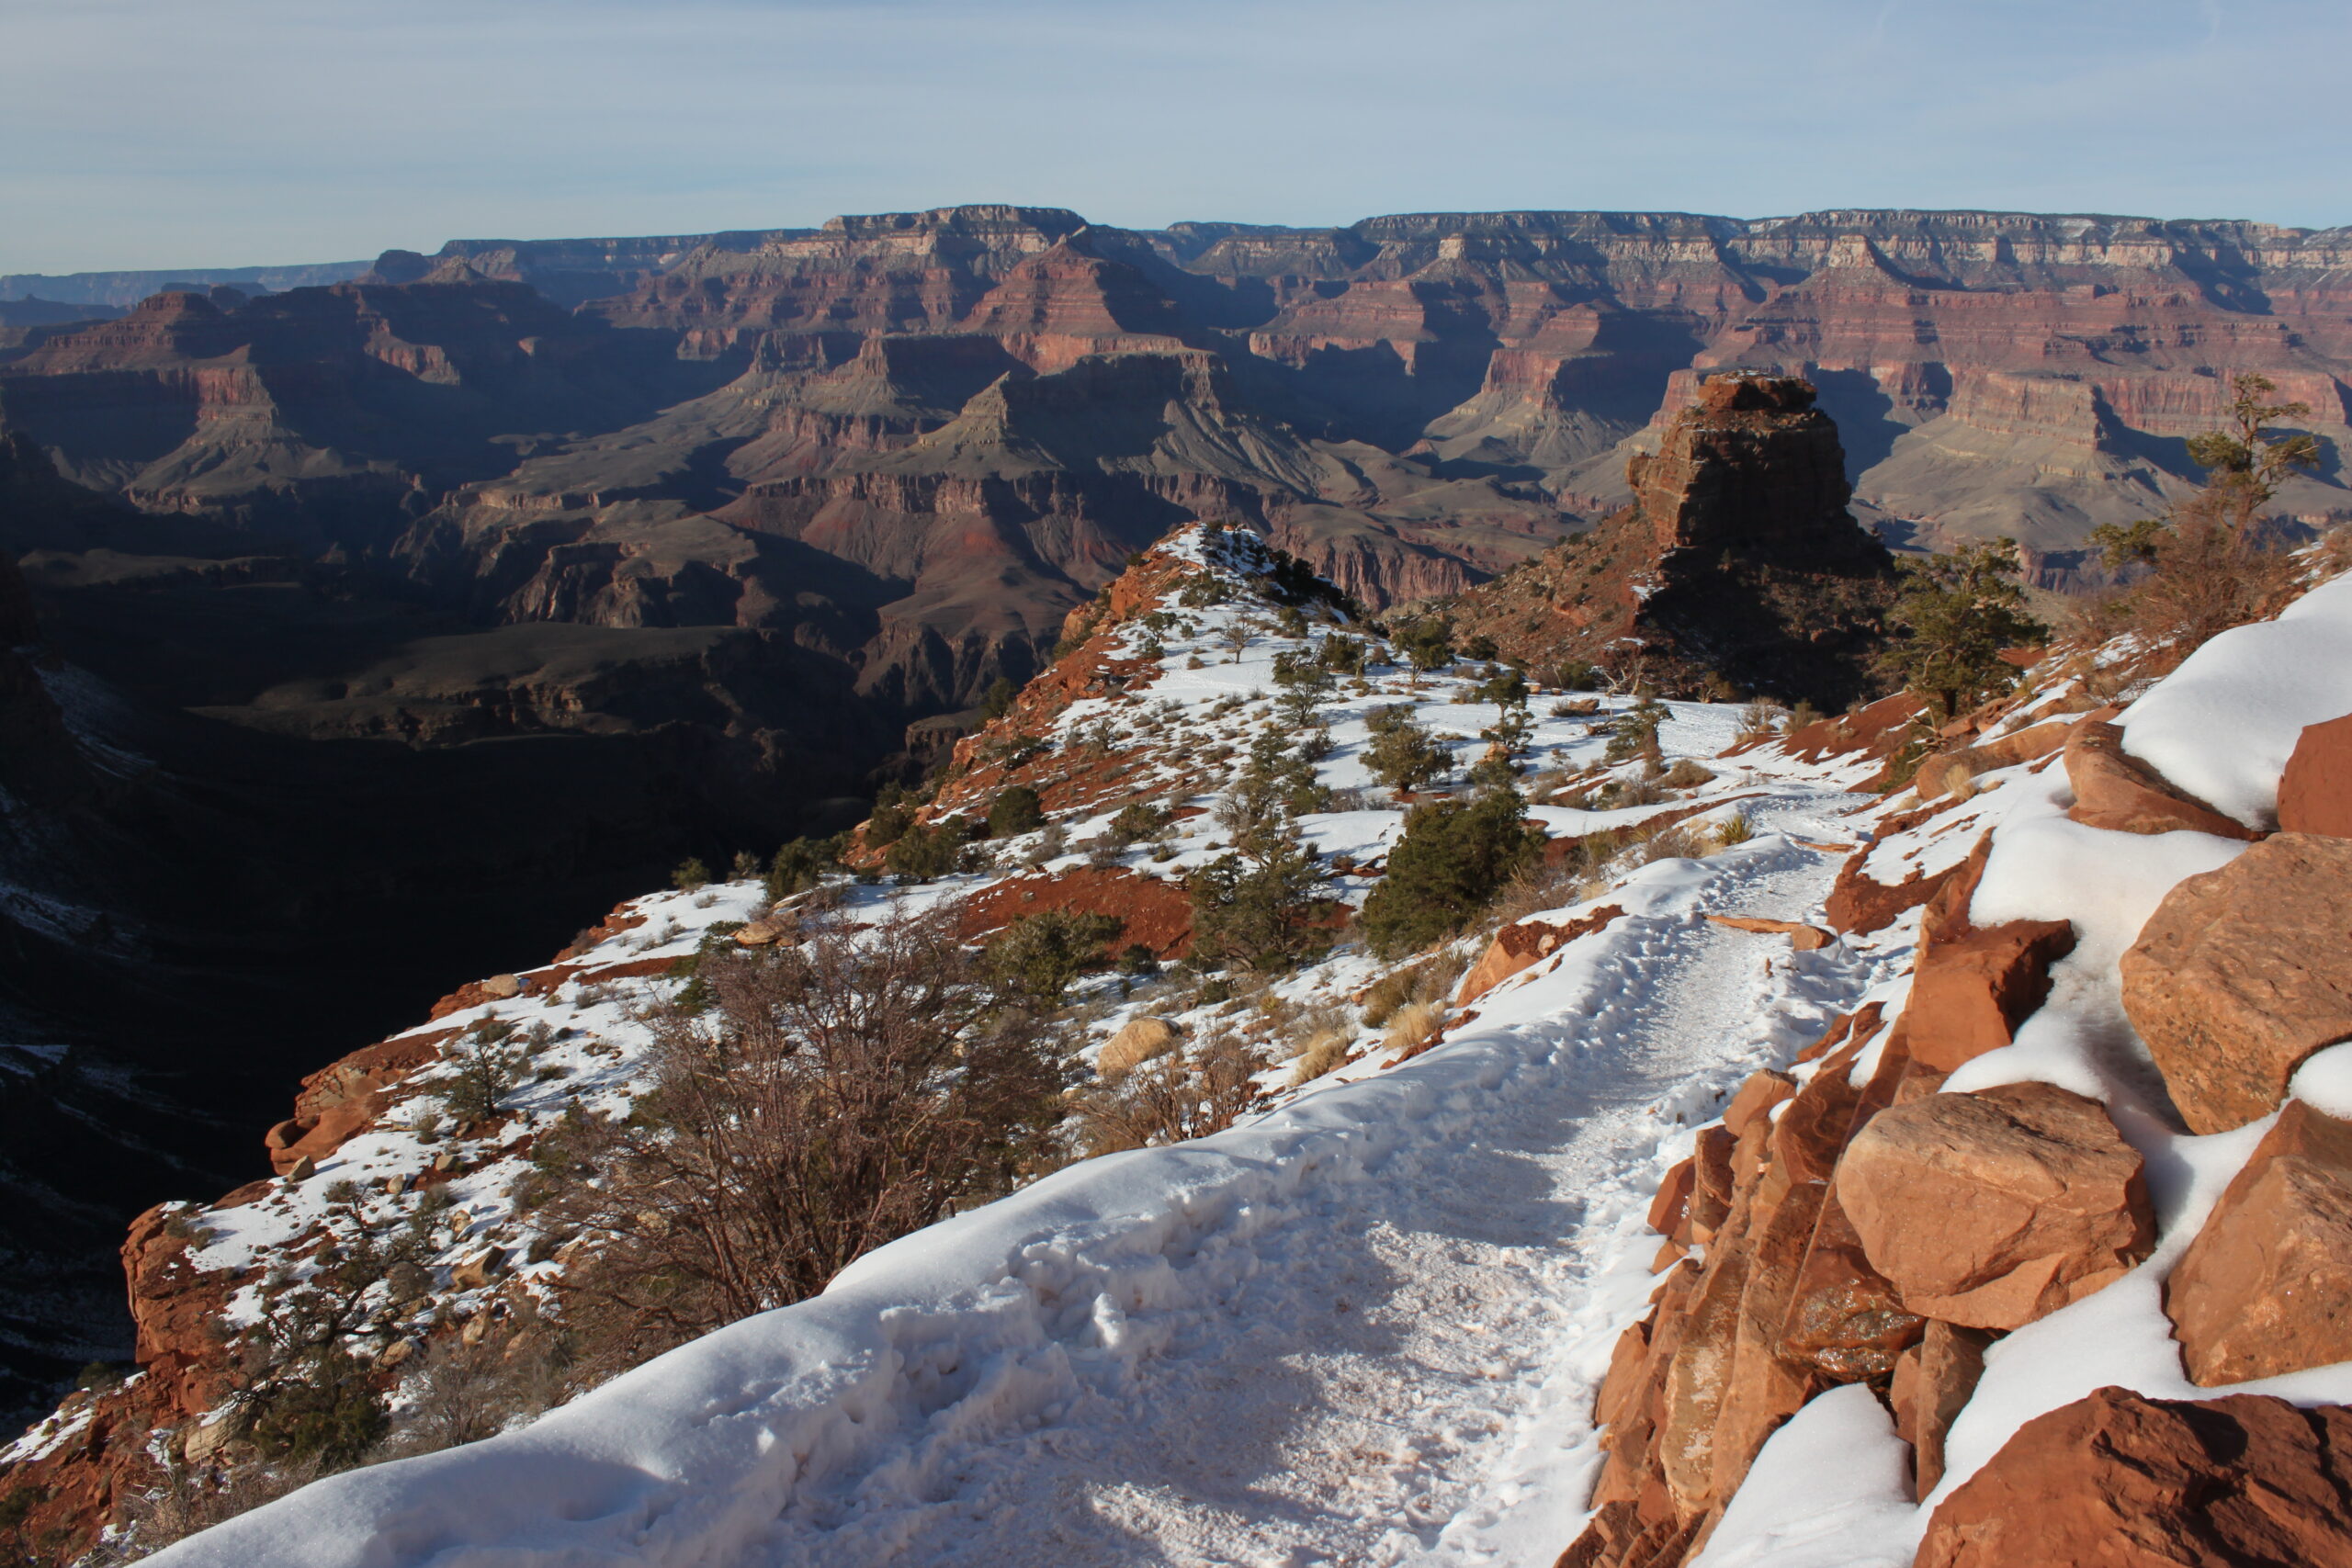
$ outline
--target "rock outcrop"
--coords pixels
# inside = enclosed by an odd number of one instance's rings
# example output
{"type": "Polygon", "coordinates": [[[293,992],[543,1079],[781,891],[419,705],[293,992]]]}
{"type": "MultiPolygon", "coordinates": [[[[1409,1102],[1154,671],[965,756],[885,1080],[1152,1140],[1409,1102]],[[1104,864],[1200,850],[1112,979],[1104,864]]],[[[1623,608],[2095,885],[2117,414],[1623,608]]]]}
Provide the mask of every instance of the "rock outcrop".
{"type": "Polygon", "coordinates": [[[1542,669],[1567,660],[1593,662],[1689,695],[1722,685],[1842,706],[1874,685],[1868,665],[1894,594],[1894,570],[1889,553],[1853,520],[1837,428],[1815,406],[1815,389],[1803,379],[1720,376],[1702,382],[1694,403],[1675,416],[1656,456],[1636,456],[1626,469],[1634,504],[1452,606],[1458,628],[1488,637],[1506,654],[1542,669]]]}
{"type": "Polygon", "coordinates": [[[2248,1568],[2255,1563],[2342,1568],[2352,1565],[2352,1517],[2344,1506],[2352,1485],[2352,1411],[2334,1405],[2302,1410],[2280,1399],[2241,1394],[2208,1402],[2152,1400],[2111,1386],[2026,1423],[1991,1461],[1936,1508],[1917,1559],[1918,1568],[2075,1568],[2093,1563],[2123,1568],[2248,1568]]]}
{"type": "Polygon", "coordinates": [[[1902,1353],[1891,1380],[1888,1398],[1896,1416],[1897,1434],[1913,1449],[1913,1496],[1921,1500],[1933,1492],[1945,1473],[1945,1442],[1952,1423],[1973,1393],[1983,1372],[1984,1353],[1994,1337],[1982,1331],[1939,1321],[1928,1322],[1919,1345],[1902,1353]]]}
{"type": "Polygon", "coordinates": [[[1851,1082],[1852,1068],[1876,1032],[1874,1023],[1843,1019],[1828,1043],[1835,1046],[1800,1089],[1787,1074],[1758,1072],[1735,1095],[1723,1126],[1702,1129],[1693,1158],[1667,1176],[1649,1220],[1668,1239],[1668,1256],[1702,1248],[1701,1259],[1674,1261],[1653,1296],[1653,1311],[1620,1338],[1594,1411],[1609,1457],[1591,1499],[1597,1517],[1560,1561],[1588,1568],[1679,1563],[1702,1544],[1768,1437],[1813,1395],[1834,1384],[1889,1378],[1927,1327],[1870,1265],[1830,1186],[1841,1153],[1854,1135],[1896,1100],[1914,1067],[1897,1041],[1885,1041],[1866,1083],[1851,1082]]]}
{"type": "Polygon", "coordinates": [[[2192,1132],[2223,1132],[2268,1114],[2278,1104],[2297,1065],[2320,1047],[2352,1037],[2352,948],[2340,940],[2313,940],[2315,932],[2342,932],[2344,890],[2352,885],[2352,841],[2322,835],[2281,832],[2253,845],[2221,869],[2185,879],[2168,893],[2121,961],[2123,1006],[2162,1072],[2174,1102],[2192,1132]]]}
{"type": "Polygon", "coordinates": [[[2139,1153],[2124,1141],[2101,1105],[2052,1085],[2025,1082],[1966,1094],[1936,1093],[1882,1112],[1857,1134],[1838,1163],[1836,1197],[1854,1225],[1870,1265],[1896,1287],[1905,1308],[1925,1317],[1978,1329],[2010,1331],[2110,1284],[2144,1258],[2154,1244],[2154,1227],[2139,1153]]]}
{"type": "Polygon", "coordinates": [[[1971,902],[1989,852],[1988,837],[1929,900],[1923,920],[1910,1001],[1898,1025],[1911,1053],[1922,1066],[1947,1074],[1977,1056],[2010,1043],[2017,1027],[2048,996],[2050,965],[2072,951],[2075,937],[2068,922],[2017,920],[1980,929],[1968,919],[1971,902]]]}
{"type": "Polygon", "coordinates": [[[2166,1304],[2190,1379],[2208,1386],[2249,1381],[2352,1359],[2352,1124],[2323,1113],[2298,1100],[2290,1100],[2166,1280],[2166,1304]]]}
{"type": "Polygon", "coordinates": [[[2073,728],[2064,741],[2064,761],[2076,802],[2068,810],[2069,818],[2089,827],[2142,834],[2188,830],[2240,840],[2252,840],[2254,832],[2173,784],[2151,765],[2123,750],[2123,730],[2111,723],[2085,721],[2073,728]]]}
{"type": "Polygon", "coordinates": [[[2352,715],[2304,728],[2281,777],[2278,795],[2277,817],[2280,831],[2352,838],[2352,715]]]}
{"type": "Polygon", "coordinates": [[[1455,1006],[1465,1006],[1504,981],[1528,969],[1577,938],[1601,929],[1623,914],[1622,908],[1608,906],[1558,923],[1532,920],[1516,922],[1498,931],[1487,950],[1464,976],[1454,999],[1455,1006]]]}

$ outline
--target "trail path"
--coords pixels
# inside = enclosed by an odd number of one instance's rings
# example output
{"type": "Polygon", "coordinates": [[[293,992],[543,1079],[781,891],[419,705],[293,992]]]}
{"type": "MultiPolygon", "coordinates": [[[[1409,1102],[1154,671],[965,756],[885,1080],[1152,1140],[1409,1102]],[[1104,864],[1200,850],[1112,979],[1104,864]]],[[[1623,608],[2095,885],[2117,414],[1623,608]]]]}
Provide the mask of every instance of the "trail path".
{"type": "MultiPolygon", "coordinates": [[[[1602,975],[1572,1014],[1542,1009],[1533,985],[1514,1013],[1509,992],[1478,1026],[1514,1029],[1551,1043],[1496,1094],[1473,1135],[1407,1143],[1358,1179],[1335,1182],[1242,1237],[1251,1259],[1229,1286],[1148,1318],[1163,1341],[1123,1389],[1091,1391],[1012,1430],[925,1431],[900,1457],[794,1509],[751,1561],[838,1567],[892,1562],[999,1568],[1095,1568],[1095,1564],[1548,1563],[1566,1545],[1597,1457],[1585,1415],[1618,1325],[1638,1312],[1656,1241],[1640,1225],[1668,1137],[1714,1114],[1724,1095],[1756,1066],[1781,1063],[1872,978],[1869,963],[1842,948],[1793,955],[1779,939],[1732,931],[1689,914],[1619,920],[1602,975]]],[[[1702,908],[1803,917],[1825,897],[1837,859],[1775,835],[1707,863],[1702,908]]],[[[1759,831],[1819,840],[1851,836],[1835,818],[1853,797],[1797,792],[1751,803],[1759,831]]]]}

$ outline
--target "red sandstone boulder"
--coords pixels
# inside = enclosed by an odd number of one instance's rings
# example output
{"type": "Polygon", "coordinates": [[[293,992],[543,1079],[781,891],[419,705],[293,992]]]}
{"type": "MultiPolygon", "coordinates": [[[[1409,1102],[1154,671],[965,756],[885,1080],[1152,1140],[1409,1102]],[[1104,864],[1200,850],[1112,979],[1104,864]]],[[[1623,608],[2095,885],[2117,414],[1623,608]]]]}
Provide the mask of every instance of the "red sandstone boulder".
{"type": "Polygon", "coordinates": [[[2122,1139],[2101,1104],[2049,1084],[2025,1082],[1968,1094],[1937,1094],[1884,1111],[1857,1134],[1838,1164],[1835,1188],[1871,1266],[1895,1284],[1906,1307],[1927,1317],[1985,1329],[2017,1328],[2113,1282],[2148,1255],[2154,1230],[2140,1154],[2122,1139]]]}
{"type": "Polygon", "coordinates": [[[2229,1384],[2352,1359],[2352,1125],[2292,1100],[2217,1204],[2166,1283],[2166,1303],[2191,1380],[2205,1385],[2229,1384]]]}
{"type": "Polygon", "coordinates": [[[1527,919],[1499,930],[1478,963],[1465,975],[1453,1003],[1463,1007],[1507,979],[1529,968],[1570,942],[1601,929],[1623,915],[1623,908],[1611,906],[1556,924],[1527,919]]]}
{"type": "Polygon", "coordinates": [[[1925,1068],[1948,1073],[1977,1056],[2011,1043],[2016,1029],[2048,996],[2050,966],[2073,950],[2075,937],[2069,922],[2018,920],[1980,929],[1969,920],[1969,908],[1990,851],[1987,834],[1960,871],[1937,892],[1923,918],[1921,941],[1910,998],[1899,1024],[1912,1058],[1925,1068]]]}
{"type": "Polygon", "coordinates": [[[1695,1160],[1687,1158],[1670,1168],[1664,1179],[1649,1210],[1647,1220],[1650,1228],[1661,1235],[1672,1236],[1680,1226],[1693,1190],[1695,1160]]]}
{"type": "Polygon", "coordinates": [[[2276,813],[2281,831],[2324,834],[2352,839],[2352,715],[2304,728],[2280,779],[2276,813]]]}
{"type": "Polygon", "coordinates": [[[1967,1403],[1982,1375],[1984,1353],[1993,1337],[1984,1332],[1943,1322],[1928,1322],[1921,1344],[1905,1352],[1895,1368],[1889,1394],[1899,1435],[1913,1447],[1913,1496],[1923,1499],[1939,1483],[1945,1470],[1945,1441],[1953,1420],[1967,1403]]]}
{"type": "Polygon", "coordinates": [[[2275,1110],[2297,1065],[2319,1048],[2352,1036],[2352,840],[2281,832],[2254,845],[2221,869],[2185,879],[2167,895],[2120,962],[2123,1006],[2159,1067],[2188,1127],[2199,1134],[2225,1132],[2275,1110]]]}
{"type": "Polygon", "coordinates": [[[1822,1183],[1809,1228],[1792,1240],[1801,1247],[1774,1337],[1780,1354],[1837,1383],[1885,1377],[1925,1328],[1920,1315],[1908,1309],[1894,1285],[1871,1265],[1831,1179],[1851,1137],[1892,1104],[1914,1066],[1898,1039],[1889,1038],[1866,1085],[1820,1100],[1809,1130],[1804,1113],[1824,1078],[1849,1077],[1833,1061],[1826,1063],[1804,1092],[1774,1126],[1776,1149],[1786,1154],[1790,1175],[1822,1183]]]}
{"type": "Polygon", "coordinates": [[[2123,730],[2112,723],[2086,722],[2077,727],[2067,739],[2063,758],[2076,801],[2067,814],[2075,821],[2092,827],[2144,835],[2190,829],[2241,840],[2254,839],[2254,832],[2173,784],[2153,767],[2123,750],[2123,730]]]}
{"type": "Polygon", "coordinates": [[[1709,1127],[1699,1133],[1693,1157],[1693,1188],[1686,1212],[1687,1231],[1677,1235],[1677,1239],[1706,1244],[1711,1241],[1730,1212],[1736,1180],[1733,1156],[1738,1141],[1724,1127],[1709,1127]]]}
{"type": "Polygon", "coordinates": [[[1852,854],[1840,867],[1825,907],[1825,918],[1836,931],[1863,936],[1883,929],[1909,910],[1930,901],[1955,874],[1957,867],[1928,874],[1913,872],[1903,882],[1891,884],[1879,881],[1863,870],[1872,846],[1867,846],[1852,854]]]}
{"type": "Polygon", "coordinates": [[[1770,1115],[1774,1108],[1792,1098],[1797,1092],[1796,1081],[1787,1074],[1764,1068],[1751,1075],[1736,1093],[1724,1112],[1724,1127],[1735,1139],[1744,1134],[1751,1122],[1770,1115]]]}
{"type": "Polygon", "coordinates": [[[322,1112],[313,1123],[293,1121],[274,1125],[265,1141],[275,1174],[289,1177],[307,1161],[313,1168],[352,1137],[371,1127],[387,1108],[388,1102],[381,1091],[371,1091],[337,1102],[322,1112]]]}
{"type": "Polygon", "coordinates": [[[2280,1399],[2239,1395],[2206,1402],[2159,1402],[2112,1386],[2027,1423],[1986,1465],[1936,1508],[1915,1562],[1923,1568],[2352,1568],[2352,1410],[2332,1405],[2304,1411],[2280,1399]]]}

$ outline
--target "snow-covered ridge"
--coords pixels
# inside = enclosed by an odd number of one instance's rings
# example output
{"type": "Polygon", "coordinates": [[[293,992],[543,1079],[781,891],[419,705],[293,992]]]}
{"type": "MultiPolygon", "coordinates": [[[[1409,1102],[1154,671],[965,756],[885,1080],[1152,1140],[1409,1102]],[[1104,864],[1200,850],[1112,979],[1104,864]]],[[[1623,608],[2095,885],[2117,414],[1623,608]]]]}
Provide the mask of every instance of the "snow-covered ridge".
{"type": "MultiPolygon", "coordinates": [[[[1402,1052],[1346,1006],[1383,968],[1352,945],[1278,982],[1279,999],[1342,1012],[1351,1030],[1340,1066],[1303,1085],[1287,1060],[1261,1076],[1273,1108],[1215,1137],[1095,1159],[867,1255],[819,1297],[708,1336],[494,1440],[336,1476],[170,1549],[157,1562],[251,1564],[1005,1562],[1550,1561],[1577,1532],[1600,1453],[1588,1412],[1617,1333],[1644,1311],[1657,1241],[1643,1222],[1655,1184],[1748,1072],[1784,1066],[1844,1011],[1899,1006],[1917,916],[1811,953],[1708,921],[1716,913],[1817,921],[1879,757],[1742,743],[1736,709],[1671,703],[1659,737],[1666,758],[1705,765],[1668,798],[1611,808],[1555,803],[1638,770],[1603,758],[1625,695],[1536,693],[1529,715],[1530,816],[1564,839],[1677,815],[1694,831],[1740,818],[1751,836],[1703,857],[1622,863],[1612,885],[1533,919],[1600,923],[1448,1017],[1433,1049],[1402,1052]]],[[[1468,666],[1416,677],[1382,641],[1328,605],[1268,597],[1272,560],[1250,536],[1184,534],[1153,552],[1163,592],[1120,604],[970,751],[927,816],[978,815],[1008,782],[1038,787],[1052,826],[985,844],[991,862],[918,885],[833,884],[852,920],[1110,871],[1181,898],[1181,877],[1221,852],[1214,804],[1274,718],[1275,663],[1340,634],[1365,641],[1371,667],[1326,694],[1315,716],[1331,740],[1315,773],[1335,799],[1301,826],[1323,856],[1322,897],[1360,905],[1404,821],[1363,763],[1374,710],[1405,705],[1468,766],[1500,715],[1468,666]],[[1141,797],[1174,814],[1164,833],[1123,847],[1091,844],[1123,802],[1141,797]]],[[[265,1312],[271,1268],[300,1277],[340,1184],[369,1224],[416,1213],[420,1188],[440,1193],[432,1291],[365,1325],[366,1348],[390,1364],[434,1317],[461,1325],[546,1287],[567,1256],[517,1196],[533,1139],[570,1104],[616,1112],[644,1088],[650,1032],[638,1015],[714,929],[763,912],[757,883],[633,899],[590,945],[387,1043],[427,1056],[390,1088],[384,1112],[302,1175],[174,1216],[194,1233],[188,1261],[223,1282],[230,1322],[265,1312]],[[458,1066],[435,1052],[487,1020],[531,1042],[533,1071],[492,1124],[458,1136],[440,1104],[458,1066]]],[[[1146,1010],[1198,1028],[1251,1028],[1257,1015],[1102,976],[1079,1000],[1094,1042],[1146,1010]]],[[[1964,806],[1878,847],[1892,862],[1951,863],[2019,795],[1992,775],[1964,806]]],[[[26,1440],[60,1451],[76,1415],[26,1440]]]]}
{"type": "MultiPolygon", "coordinates": [[[[2188,1382],[2162,1305],[2163,1280],[2267,1123],[2203,1139],[2173,1132],[2150,1099],[2151,1068],[2119,1006],[2115,963],[2169,888],[2244,852],[2236,840],[2108,832],[2069,820],[2067,775],[2053,750],[1981,774],[1940,799],[1855,794],[1880,757],[1740,744],[1733,709],[1671,704],[1663,746],[1713,773],[1679,798],[1608,810],[1546,803],[1596,784],[1619,697],[1579,714],[1541,691],[1532,703],[1533,818],[1562,838],[1685,812],[1700,827],[1739,816],[1754,836],[1703,858],[1659,860],[1535,920],[1562,925],[1623,911],[1450,1014],[1441,1043],[1407,1059],[1359,1026],[1342,1066],[1302,1086],[1271,1062],[1272,1110],[1215,1137],[1095,1159],[866,1255],[818,1298],[722,1329],[494,1440],[334,1477],[165,1551],[163,1562],[366,1563],[1197,1562],[1549,1562],[1577,1533],[1603,1450],[1589,1413],[1620,1332],[1649,1305],[1658,1241],[1645,1221],[1657,1182],[1754,1068],[1822,1073],[1794,1057],[1842,1013],[1904,1008],[1920,912],[1809,953],[1709,922],[1725,913],[1814,920],[1842,856],[1884,885],[1951,871],[1990,834],[1973,920],[2065,919],[2077,939],[2013,1044],[1969,1062],[1944,1091],[2039,1079],[2103,1100],[2147,1159],[2161,1229],[2155,1254],[2125,1279],[2001,1339],[1951,1437],[1945,1480],[1923,1503],[1907,1495],[1907,1450],[1871,1391],[1849,1384],[1812,1401],[1769,1440],[1699,1560],[1709,1565],[1909,1563],[1929,1514],[2031,1417],[2110,1382],[2176,1399],[2233,1392],[2188,1382]]],[[[1375,709],[1407,705],[1469,765],[1498,715],[1471,671],[1412,676],[1374,637],[1310,604],[1292,621],[1258,587],[1270,563],[1252,539],[1183,536],[1165,547],[1169,591],[1205,575],[1225,592],[1125,604],[973,753],[925,817],[976,816],[1009,783],[1036,786],[1057,829],[987,841],[988,863],[922,884],[836,886],[853,920],[1106,871],[1171,889],[1222,850],[1214,805],[1273,716],[1275,662],[1336,633],[1368,640],[1374,667],[1327,694],[1316,716],[1332,739],[1316,775],[1338,798],[1302,825],[1326,858],[1325,897],[1360,905],[1404,819],[1363,765],[1375,709]],[[1167,832],[1121,847],[1089,844],[1135,798],[1173,809],[1167,832]]],[[[762,913],[761,889],[741,882],[634,900],[585,951],[413,1032],[422,1040],[492,1018],[537,1037],[541,1072],[446,1173],[450,1137],[419,1135],[451,1066],[428,1064],[400,1082],[404,1102],[299,1179],[188,1217],[202,1234],[191,1260],[237,1279],[232,1322],[265,1310],[263,1269],[300,1262],[335,1181],[361,1182],[370,1216],[401,1216],[425,1179],[457,1198],[431,1306],[460,1322],[560,1273],[565,1256],[511,1197],[535,1131],[571,1100],[616,1111],[642,1088],[647,1032],[637,1013],[715,926],[762,913]],[[492,1248],[503,1269],[457,1277],[492,1248]]],[[[2271,623],[2224,635],[2122,709],[2131,749],[2246,819],[2264,820],[2301,725],[2352,706],[2328,650],[2352,635],[2352,592],[2332,584],[2271,623]]],[[[2091,660],[2046,666],[1975,742],[2078,719],[2113,693],[2091,660]]],[[[1276,986],[1299,1007],[1344,1005],[1383,967],[1349,946],[1276,986]]],[[[1183,998],[1098,976],[1080,1010],[1094,1041],[1183,998]]],[[[2352,1400],[2352,1369],[2336,1366],[2243,1387],[2311,1404],[2352,1400]]],[[[13,1457],[64,1451],[89,1430],[86,1408],[29,1436],[13,1457]]],[[[1248,1026],[1253,1018],[1209,1002],[1176,1015],[1194,1029],[1248,1026]]],[[[1850,1071],[1869,1079],[1891,1038],[1881,1032],[1850,1071]]],[[[415,1314],[381,1325],[386,1349],[416,1333],[415,1314]]]]}

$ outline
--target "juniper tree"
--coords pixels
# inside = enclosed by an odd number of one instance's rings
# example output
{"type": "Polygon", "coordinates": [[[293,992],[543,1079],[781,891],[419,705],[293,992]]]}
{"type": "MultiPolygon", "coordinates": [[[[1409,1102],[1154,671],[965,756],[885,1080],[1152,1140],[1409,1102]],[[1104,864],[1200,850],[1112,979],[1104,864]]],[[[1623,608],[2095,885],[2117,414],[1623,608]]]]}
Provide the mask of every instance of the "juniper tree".
{"type": "Polygon", "coordinates": [[[2046,637],[2048,629],[2024,612],[2024,593],[2017,580],[2021,569],[2015,540],[2005,538],[1917,561],[1900,561],[1905,585],[1890,615],[1902,635],[1884,656],[1884,663],[1925,705],[1939,726],[2015,684],[2016,671],[2000,658],[2003,649],[2046,637]]]}
{"type": "Polygon", "coordinates": [[[1465,928],[1519,871],[1542,851],[1544,834],[1523,822],[1524,802],[1513,788],[1493,789],[1470,802],[1444,801],[1414,807],[1407,816],[1404,834],[1389,853],[1385,873],[1362,910],[1362,923],[1374,951],[1385,959],[1418,950],[1465,928]]]}

